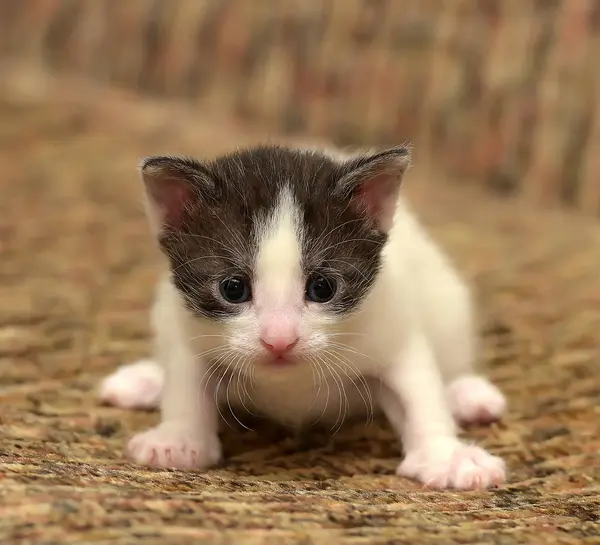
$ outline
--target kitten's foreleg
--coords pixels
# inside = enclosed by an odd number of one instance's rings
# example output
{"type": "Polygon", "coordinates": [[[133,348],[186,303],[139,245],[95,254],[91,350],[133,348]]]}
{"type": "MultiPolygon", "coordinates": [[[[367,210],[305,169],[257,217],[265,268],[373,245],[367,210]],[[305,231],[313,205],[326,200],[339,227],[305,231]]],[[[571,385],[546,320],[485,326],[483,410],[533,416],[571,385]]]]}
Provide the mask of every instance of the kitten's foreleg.
{"type": "Polygon", "coordinates": [[[217,433],[216,408],[211,394],[204,395],[201,385],[205,369],[202,362],[195,361],[193,355],[185,345],[175,345],[170,352],[169,359],[166,363],[165,383],[161,400],[161,423],[157,426],[134,436],[127,445],[127,452],[130,458],[137,463],[145,465],[183,469],[204,469],[217,463],[221,456],[221,448],[217,433]]]}
{"type": "Polygon", "coordinates": [[[153,313],[153,320],[156,333],[157,357],[164,369],[164,383],[160,401],[161,413],[161,422],[158,426],[134,436],[127,445],[128,456],[134,461],[144,465],[185,469],[192,468],[204,469],[217,463],[221,456],[221,448],[218,436],[218,421],[214,394],[209,387],[205,387],[206,363],[195,356],[187,340],[184,325],[179,318],[178,310],[169,294],[159,292],[159,297],[153,313]]]}
{"type": "Polygon", "coordinates": [[[402,441],[406,457],[398,468],[398,474],[416,479],[433,488],[478,489],[501,483],[505,480],[504,462],[479,447],[465,444],[458,439],[455,423],[446,400],[444,385],[431,348],[425,336],[416,332],[409,336],[403,349],[383,378],[384,385],[380,397],[380,405],[402,441]]]}

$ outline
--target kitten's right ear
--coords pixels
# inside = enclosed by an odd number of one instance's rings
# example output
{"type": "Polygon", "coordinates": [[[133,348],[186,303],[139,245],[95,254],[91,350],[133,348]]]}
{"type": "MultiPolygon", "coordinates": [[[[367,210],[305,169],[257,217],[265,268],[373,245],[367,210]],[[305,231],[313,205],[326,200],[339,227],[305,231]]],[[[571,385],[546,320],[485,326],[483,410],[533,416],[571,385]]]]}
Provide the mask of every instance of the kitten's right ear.
{"type": "Polygon", "coordinates": [[[182,226],[186,212],[194,209],[198,204],[202,191],[213,184],[210,175],[201,163],[192,159],[163,156],[155,156],[144,159],[140,165],[141,176],[145,186],[149,217],[154,228],[159,232],[166,228],[178,230],[182,226]]]}

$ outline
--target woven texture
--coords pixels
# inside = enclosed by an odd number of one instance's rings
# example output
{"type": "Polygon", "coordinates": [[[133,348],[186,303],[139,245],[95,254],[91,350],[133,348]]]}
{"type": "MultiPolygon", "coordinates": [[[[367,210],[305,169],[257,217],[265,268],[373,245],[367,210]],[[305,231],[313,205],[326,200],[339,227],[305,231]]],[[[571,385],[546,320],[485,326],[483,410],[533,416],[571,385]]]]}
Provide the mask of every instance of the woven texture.
{"type": "Polygon", "coordinates": [[[229,125],[189,123],[190,112],[98,94],[93,96],[94,109],[76,102],[88,93],[69,86],[59,90],[44,86],[47,102],[0,99],[0,169],[3,187],[0,209],[0,542],[4,544],[137,543],[276,544],[597,543],[600,538],[599,385],[598,374],[600,310],[600,227],[594,222],[551,211],[537,211],[516,202],[496,202],[475,189],[448,184],[446,177],[430,184],[424,168],[415,166],[406,181],[407,193],[435,236],[475,285],[480,295],[483,367],[508,395],[511,409],[501,424],[464,433],[508,461],[510,482],[497,490],[470,493],[432,492],[393,474],[401,452],[385,422],[344,429],[330,441],[323,437],[305,451],[274,427],[262,423],[253,431],[224,430],[225,464],[220,468],[204,473],[151,470],[129,465],[122,458],[123,444],[131,434],[156,422],[158,414],[131,413],[97,405],[94,394],[100,378],[120,365],[149,353],[148,306],[156,276],[155,255],[143,214],[134,170],[139,156],[161,150],[211,154],[264,137],[229,125]]]}
{"type": "Polygon", "coordinates": [[[442,167],[446,171],[503,193],[520,192],[535,202],[561,201],[597,215],[600,211],[600,7],[597,0],[450,0],[285,0],[105,0],[101,1],[45,0],[0,0],[0,56],[42,69],[76,73],[105,84],[117,85],[147,94],[182,98],[197,107],[199,119],[205,111],[231,119],[244,119],[275,132],[300,132],[330,137],[341,143],[386,143],[410,140],[417,143],[417,155],[442,167]]]}

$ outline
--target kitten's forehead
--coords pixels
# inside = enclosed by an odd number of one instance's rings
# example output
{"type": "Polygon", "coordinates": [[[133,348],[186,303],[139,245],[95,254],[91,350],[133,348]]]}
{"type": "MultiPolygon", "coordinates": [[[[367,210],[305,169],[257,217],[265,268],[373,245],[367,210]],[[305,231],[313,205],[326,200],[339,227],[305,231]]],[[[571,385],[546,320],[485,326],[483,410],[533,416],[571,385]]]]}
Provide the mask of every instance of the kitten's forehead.
{"type": "Polygon", "coordinates": [[[289,187],[283,186],[278,196],[275,207],[270,214],[257,223],[257,245],[255,273],[256,291],[255,295],[257,304],[261,307],[270,307],[296,303],[301,300],[302,272],[302,245],[303,231],[301,221],[301,214],[292,192],[289,187]]]}
{"type": "Polygon", "coordinates": [[[281,190],[290,190],[295,202],[300,206],[311,200],[321,203],[331,190],[332,183],[341,164],[327,155],[315,151],[285,148],[284,147],[261,147],[243,150],[219,158],[212,163],[210,167],[218,179],[229,200],[243,199],[248,210],[260,213],[266,209],[272,210],[278,207],[281,190]]]}

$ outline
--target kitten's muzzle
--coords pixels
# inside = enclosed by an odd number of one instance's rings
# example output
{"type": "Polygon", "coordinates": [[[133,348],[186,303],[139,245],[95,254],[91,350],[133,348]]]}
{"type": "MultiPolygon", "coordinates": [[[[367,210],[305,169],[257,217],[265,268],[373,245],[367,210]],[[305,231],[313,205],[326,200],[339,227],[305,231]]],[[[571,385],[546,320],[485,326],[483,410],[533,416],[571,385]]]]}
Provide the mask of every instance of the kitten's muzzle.
{"type": "Polygon", "coordinates": [[[291,343],[289,338],[270,338],[268,341],[262,338],[260,340],[262,346],[270,352],[274,356],[278,359],[282,359],[298,344],[299,338],[296,337],[291,343]]]}

